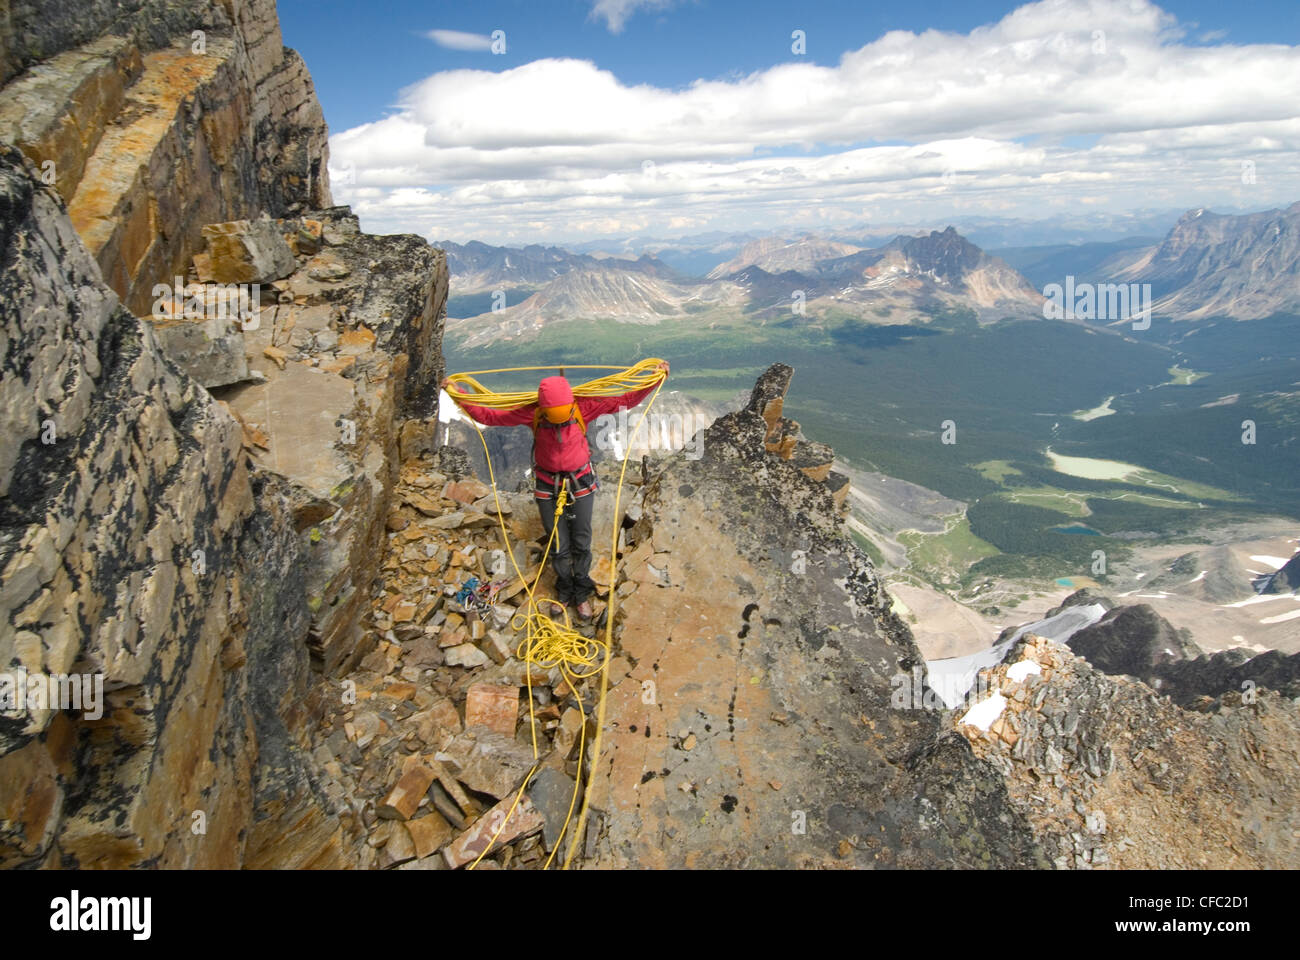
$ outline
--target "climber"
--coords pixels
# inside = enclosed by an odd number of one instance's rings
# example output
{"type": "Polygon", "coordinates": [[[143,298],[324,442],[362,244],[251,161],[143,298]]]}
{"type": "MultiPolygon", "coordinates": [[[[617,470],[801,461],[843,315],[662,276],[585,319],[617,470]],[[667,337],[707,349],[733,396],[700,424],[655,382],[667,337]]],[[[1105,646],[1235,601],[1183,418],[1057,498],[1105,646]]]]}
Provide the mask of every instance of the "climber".
{"type": "MultiPolygon", "coordinates": [[[[556,592],[559,602],[574,605],[580,618],[589,619],[593,611],[590,598],[596,586],[590,577],[592,530],[592,494],[600,488],[590,457],[586,426],[600,416],[635,407],[656,388],[655,384],[614,397],[576,397],[566,377],[553,375],[540,380],[537,402],[502,411],[463,402],[459,407],[481,424],[492,426],[528,425],[533,429],[532,468],[534,495],[545,531],[555,533],[553,563],[556,575],[556,592]],[[558,524],[555,518],[556,495],[565,479],[568,483],[567,499],[558,524]]],[[[444,390],[465,391],[445,377],[441,385],[444,390]]],[[[666,378],[670,366],[665,361],[658,366],[666,378]]]]}

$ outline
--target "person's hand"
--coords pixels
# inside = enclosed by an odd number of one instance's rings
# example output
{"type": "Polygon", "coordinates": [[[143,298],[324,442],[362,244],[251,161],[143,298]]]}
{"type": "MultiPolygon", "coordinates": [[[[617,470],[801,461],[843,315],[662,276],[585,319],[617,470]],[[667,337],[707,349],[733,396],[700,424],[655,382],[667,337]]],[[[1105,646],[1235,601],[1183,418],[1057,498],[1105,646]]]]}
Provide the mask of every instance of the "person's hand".
{"type": "Polygon", "coordinates": [[[663,373],[665,377],[669,374],[669,365],[667,361],[661,361],[658,366],[657,369],[663,373]]]}

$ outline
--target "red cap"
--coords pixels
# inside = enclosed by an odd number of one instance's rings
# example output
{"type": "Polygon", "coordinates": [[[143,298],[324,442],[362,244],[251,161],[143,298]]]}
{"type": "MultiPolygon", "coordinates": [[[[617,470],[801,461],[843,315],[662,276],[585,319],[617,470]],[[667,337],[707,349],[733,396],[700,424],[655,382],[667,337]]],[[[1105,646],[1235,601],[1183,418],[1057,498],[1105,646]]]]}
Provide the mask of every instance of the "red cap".
{"type": "Polygon", "coordinates": [[[545,407],[566,405],[574,403],[574,397],[571,386],[564,376],[551,376],[541,380],[538,389],[538,406],[545,407]]]}

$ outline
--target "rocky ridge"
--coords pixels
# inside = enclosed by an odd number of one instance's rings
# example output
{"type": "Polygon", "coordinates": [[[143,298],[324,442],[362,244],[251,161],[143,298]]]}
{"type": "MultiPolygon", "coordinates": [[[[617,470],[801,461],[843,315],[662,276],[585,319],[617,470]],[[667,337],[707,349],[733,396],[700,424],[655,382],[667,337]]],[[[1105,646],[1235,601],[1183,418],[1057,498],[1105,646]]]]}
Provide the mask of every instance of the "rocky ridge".
{"type": "MultiPolygon", "coordinates": [[[[824,446],[803,439],[782,411],[792,369],[778,364],[760,378],[745,409],[728,414],[708,428],[702,461],[677,455],[644,461],[627,486],[619,529],[618,577],[610,584],[610,558],[598,555],[593,574],[604,597],[616,593],[604,750],[593,783],[593,815],[580,848],[586,866],[820,866],[1020,863],[1044,865],[990,768],[980,766],[958,736],[943,736],[939,715],[889,710],[890,673],[908,669],[920,656],[863,556],[840,535],[843,489],[824,446]],[[789,525],[759,518],[754,510],[787,515],[789,525]]],[[[503,518],[488,486],[467,475],[465,456],[442,447],[435,458],[407,462],[388,522],[388,547],[365,627],[375,646],[344,681],[355,684],[355,700],[340,699],[323,718],[321,764],[349,787],[377,866],[441,869],[469,864],[485,849],[485,827],[500,823],[535,761],[541,769],[487,861],[496,866],[539,867],[556,843],[576,777],[594,775],[577,764],[578,739],[594,736],[597,676],[571,686],[555,671],[526,666],[517,656],[525,596],[505,557],[498,523],[503,522],[525,577],[536,575],[542,531],[528,493],[502,494],[503,518]],[[491,607],[475,611],[456,598],[472,576],[501,586],[491,607]],[[533,715],[539,740],[536,762],[532,747],[533,715]]],[[[590,637],[603,627],[604,602],[581,631],[590,637]]]]}
{"type": "MultiPolygon", "coordinates": [[[[964,712],[927,709],[923,680],[914,700],[896,701],[898,679],[919,676],[916,650],[869,566],[840,532],[842,510],[818,469],[797,466],[814,456],[782,410],[793,371],[777,364],[759,379],[748,404],[707,428],[704,459],[646,458],[624,492],[605,742],[599,769],[577,763],[578,734],[594,735],[595,683],[565,684],[555,671],[527,667],[517,657],[525,597],[504,558],[500,522],[528,579],[536,575],[543,534],[527,493],[499,493],[503,517],[488,486],[469,475],[467,457],[449,448],[405,465],[388,526],[389,545],[366,625],[376,644],[354,672],[358,699],[327,711],[321,761],[356,784],[353,800],[378,866],[420,870],[464,867],[487,850],[477,868],[541,868],[554,846],[577,776],[592,778],[593,815],[580,848],[579,865],[601,867],[1024,865],[1078,868],[1283,865],[1295,856],[1296,707],[1263,654],[1239,672],[1257,682],[1205,696],[1211,673],[1192,665],[1229,663],[1229,655],[1188,659],[1199,651],[1186,642],[1164,655],[1173,629],[1144,613],[1080,591],[1064,604],[1100,602],[1112,609],[1099,627],[1141,633],[1134,660],[1110,663],[1113,671],[1137,670],[1144,677],[1108,676],[1060,644],[1027,634],[983,681],[1007,699],[1002,713],[982,726],[962,722],[964,712]],[[499,844],[488,849],[483,824],[498,825],[535,762],[540,769],[499,844]],[[474,611],[455,599],[470,577],[499,583],[496,604],[474,611]],[[1198,698],[1188,705],[1166,696],[1173,672],[1191,669],[1198,698]]],[[[594,576],[609,598],[610,558],[600,555],[594,576]]],[[[587,637],[601,629],[600,619],[580,626],[587,637]]]]}
{"type": "Polygon", "coordinates": [[[953,720],[977,753],[1003,773],[1013,803],[1028,818],[1036,838],[1058,868],[1193,869],[1212,867],[1272,869],[1294,866],[1300,853],[1300,820],[1294,800],[1300,787],[1300,754],[1296,747],[1300,715],[1295,702],[1271,690],[1225,693],[1212,713],[1186,711],[1137,679],[1108,676],[1054,641],[1030,635],[1019,641],[1001,665],[981,675],[986,689],[1006,702],[991,722],[976,724],[953,720]]]}

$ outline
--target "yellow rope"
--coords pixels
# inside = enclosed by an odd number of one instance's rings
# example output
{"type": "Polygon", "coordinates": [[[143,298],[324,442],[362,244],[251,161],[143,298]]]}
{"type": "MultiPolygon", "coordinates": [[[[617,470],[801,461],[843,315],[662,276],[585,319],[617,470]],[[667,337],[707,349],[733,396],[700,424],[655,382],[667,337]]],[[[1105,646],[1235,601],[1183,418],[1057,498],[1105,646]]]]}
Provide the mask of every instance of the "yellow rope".
{"type": "MultiPolygon", "coordinates": [[[[663,361],[653,357],[628,368],[596,365],[566,365],[564,369],[610,369],[622,371],[573,387],[574,396],[616,396],[653,385],[657,386],[626,444],[615,501],[610,554],[610,577],[604,641],[584,637],[571,626],[566,608],[556,601],[548,601],[561,607],[565,620],[563,626],[539,610],[536,592],[568,498],[568,479],[563,480],[557,495],[555,518],[533,584],[529,584],[510,546],[489,449],[479,423],[470,417],[484,449],[503,545],[528,595],[528,613],[517,613],[511,620],[512,628],[526,632],[515,653],[525,666],[534,761],[539,759],[536,718],[532,694],[532,664],[548,671],[558,666],[567,685],[576,694],[577,682],[601,673],[596,732],[591,767],[593,777],[588,779],[576,830],[572,834],[562,867],[567,870],[588,815],[591,783],[597,768],[604,718],[614,613],[613,609],[621,492],[634,438],[652,407],[665,376],[659,368],[663,361]]],[[[475,375],[554,369],[559,367],[514,367],[449,375],[449,384],[465,384],[471,391],[447,390],[453,400],[496,409],[511,409],[537,402],[537,392],[495,393],[474,379],[475,375]]],[[[583,774],[587,718],[583,698],[576,695],[582,719],[580,730],[577,775],[566,820],[542,869],[549,867],[568,829],[583,774]]],[[[467,869],[473,870],[496,842],[517,807],[539,766],[535,762],[519,789],[512,806],[481,853],[467,869]]]]}
{"type": "MultiPolygon", "coordinates": [[[[656,387],[655,391],[628,439],[616,493],[611,534],[609,596],[609,605],[607,609],[605,645],[612,650],[613,605],[617,580],[615,558],[617,554],[617,539],[620,526],[620,513],[621,493],[633,439],[637,435],[657,396],[660,387],[656,387]]],[[[601,667],[601,681],[598,702],[596,732],[591,765],[591,775],[584,795],[578,823],[572,835],[562,868],[567,870],[576,850],[578,838],[582,836],[589,811],[591,783],[596,776],[604,725],[609,660],[607,656],[601,667]]],[[[582,749],[580,745],[578,775],[582,775],[582,749]]],[[[665,378],[661,377],[660,388],[665,378]]]]}
{"type": "MultiPolygon", "coordinates": [[[[657,367],[664,361],[651,357],[631,367],[616,367],[604,365],[564,365],[563,369],[609,369],[621,372],[589,381],[573,388],[574,397],[616,396],[630,391],[643,389],[663,380],[657,367]]],[[[481,375],[509,372],[562,369],[557,367],[521,367],[474,371],[452,375],[447,378],[450,384],[467,386],[469,391],[448,390],[449,395],[458,403],[469,403],[494,409],[511,409],[538,402],[537,391],[498,393],[483,386],[475,377],[481,375]]]]}

